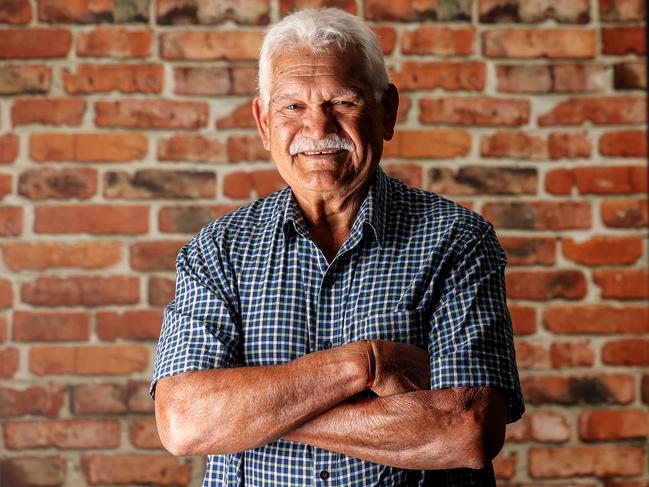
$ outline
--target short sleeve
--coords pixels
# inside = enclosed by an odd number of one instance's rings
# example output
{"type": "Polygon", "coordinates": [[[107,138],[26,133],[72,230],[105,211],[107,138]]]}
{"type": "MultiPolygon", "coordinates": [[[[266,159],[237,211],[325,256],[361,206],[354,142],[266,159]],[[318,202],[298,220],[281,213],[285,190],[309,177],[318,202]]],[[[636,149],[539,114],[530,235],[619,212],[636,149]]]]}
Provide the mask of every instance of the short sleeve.
{"type": "Polygon", "coordinates": [[[516,362],[511,318],[507,308],[504,272],[506,261],[505,254],[497,239],[492,226],[488,224],[487,230],[478,235],[470,235],[456,252],[442,286],[439,299],[433,313],[428,346],[430,357],[431,389],[454,387],[485,386],[499,388],[508,398],[507,423],[519,420],[525,409],[516,362]]]}
{"type": "Polygon", "coordinates": [[[194,239],[179,251],[176,261],[176,288],[174,300],[164,308],[162,327],[155,355],[153,376],[148,392],[155,400],[155,386],[159,379],[189,371],[235,366],[238,335],[232,309],[225,297],[225,293],[219,290],[213,278],[213,273],[219,270],[207,265],[194,239]]]}

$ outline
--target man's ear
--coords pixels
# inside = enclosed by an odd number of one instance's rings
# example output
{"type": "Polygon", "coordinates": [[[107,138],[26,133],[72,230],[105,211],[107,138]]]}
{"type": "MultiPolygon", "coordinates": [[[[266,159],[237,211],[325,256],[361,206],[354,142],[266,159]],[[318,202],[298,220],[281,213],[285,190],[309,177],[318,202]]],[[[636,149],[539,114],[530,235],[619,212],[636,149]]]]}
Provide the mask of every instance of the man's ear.
{"type": "Polygon", "coordinates": [[[384,138],[387,142],[392,139],[397,118],[399,102],[399,96],[397,88],[394,84],[390,83],[383,98],[384,114],[384,118],[383,122],[384,126],[384,138]]]}
{"type": "Polygon", "coordinates": [[[268,111],[264,105],[264,103],[258,95],[253,99],[252,106],[252,110],[261,139],[265,149],[270,151],[270,141],[268,121],[268,111]]]}

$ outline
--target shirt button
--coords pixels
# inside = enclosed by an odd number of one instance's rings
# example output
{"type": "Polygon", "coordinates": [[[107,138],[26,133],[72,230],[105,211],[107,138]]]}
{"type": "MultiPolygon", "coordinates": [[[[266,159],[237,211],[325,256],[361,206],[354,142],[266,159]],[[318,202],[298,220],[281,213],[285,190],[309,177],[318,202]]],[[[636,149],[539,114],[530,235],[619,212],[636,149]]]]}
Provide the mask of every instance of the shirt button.
{"type": "Polygon", "coordinates": [[[332,347],[332,342],[330,341],[325,341],[324,343],[323,341],[322,347],[325,349],[331,349],[332,347]]]}
{"type": "Polygon", "coordinates": [[[330,475],[328,471],[326,470],[322,470],[320,473],[320,477],[323,481],[324,480],[328,479],[330,475]]]}

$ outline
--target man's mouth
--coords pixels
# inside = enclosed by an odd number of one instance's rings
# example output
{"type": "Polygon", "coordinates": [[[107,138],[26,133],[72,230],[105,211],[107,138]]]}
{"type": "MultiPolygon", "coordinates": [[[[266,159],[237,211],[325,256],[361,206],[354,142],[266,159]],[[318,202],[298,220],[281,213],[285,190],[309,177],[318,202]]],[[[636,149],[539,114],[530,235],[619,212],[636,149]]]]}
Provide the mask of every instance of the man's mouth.
{"type": "Polygon", "coordinates": [[[328,150],[314,151],[304,151],[299,153],[301,154],[309,156],[329,155],[333,155],[338,154],[347,151],[343,149],[326,149],[328,150]]]}

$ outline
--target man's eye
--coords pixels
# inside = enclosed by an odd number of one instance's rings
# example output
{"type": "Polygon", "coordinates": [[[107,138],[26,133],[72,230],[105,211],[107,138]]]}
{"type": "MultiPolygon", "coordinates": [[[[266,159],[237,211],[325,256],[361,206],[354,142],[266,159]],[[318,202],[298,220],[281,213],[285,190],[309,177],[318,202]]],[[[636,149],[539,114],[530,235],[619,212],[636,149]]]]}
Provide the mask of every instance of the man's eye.
{"type": "Polygon", "coordinates": [[[299,105],[297,104],[290,104],[285,107],[285,109],[292,111],[293,110],[297,110],[299,107],[299,105]]]}
{"type": "Polygon", "coordinates": [[[336,105],[343,106],[349,106],[353,105],[353,103],[349,101],[345,100],[339,100],[333,103],[336,105]]]}

